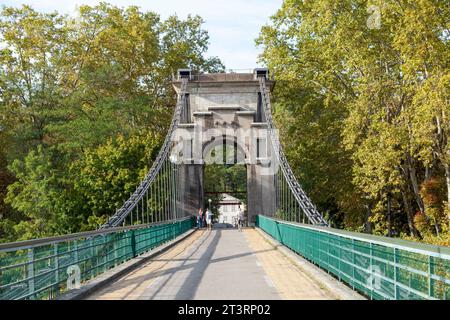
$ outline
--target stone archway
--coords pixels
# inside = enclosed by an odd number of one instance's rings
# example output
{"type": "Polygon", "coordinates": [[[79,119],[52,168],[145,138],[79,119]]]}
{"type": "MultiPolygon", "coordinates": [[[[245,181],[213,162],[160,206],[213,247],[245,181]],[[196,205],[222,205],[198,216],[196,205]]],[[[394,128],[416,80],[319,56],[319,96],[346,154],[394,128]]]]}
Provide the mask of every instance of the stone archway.
{"type": "MultiPolygon", "coordinates": [[[[276,196],[275,188],[276,170],[273,170],[275,159],[270,153],[271,149],[266,120],[261,115],[261,103],[259,83],[257,78],[252,74],[235,75],[229,78],[223,77],[219,74],[212,74],[207,77],[189,80],[187,87],[189,111],[190,115],[184,118],[179,127],[180,132],[176,135],[176,139],[181,139],[187,147],[190,157],[180,165],[179,178],[183,194],[180,205],[186,213],[193,214],[204,202],[204,189],[203,182],[204,174],[205,156],[216,147],[231,146],[235,149],[235,161],[230,162],[242,162],[246,165],[247,173],[247,194],[249,223],[254,224],[256,214],[274,215],[276,196]]],[[[179,82],[175,81],[174,86],[179,93],[179,82]]],[[[267,81],[268,85],[272,88],[273,82],[267,81]]],[[[218,161],[216,156],[215,162],[223,163],[228,161],[218,161]]]]}

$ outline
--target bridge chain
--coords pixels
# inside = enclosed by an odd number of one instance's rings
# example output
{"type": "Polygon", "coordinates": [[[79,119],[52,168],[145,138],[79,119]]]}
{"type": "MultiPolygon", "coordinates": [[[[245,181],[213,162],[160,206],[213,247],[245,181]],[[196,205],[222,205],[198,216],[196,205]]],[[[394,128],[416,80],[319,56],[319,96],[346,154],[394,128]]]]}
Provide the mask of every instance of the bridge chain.
{"type": "Polygon", "coordinates": [[[263,108],[273,148],[285,179],[295,199],[304,213],[307,217],[310,223],[316,225],[329,226],[327,222],[323,217],[323,216],[317,209],[300,185],[295,176],[286,158],[277,134],[273,119],[269,94],[266,84],[265,77],[258,77],[259,81],[260,91],[262,96],[263,108]]]}
{"type": "MultiPolygon", "coordinates": [[[[157,157],[148,173],[137,188],[125,202],[121,208],[117,210],[113,216],[109,218],[107,222],[100,227],[100,229],[110,228],[120,226],[139,204],[139,203],[147,193],[150,187],[163,166],[169,155],[172,141],[172,137],[180,121],[184,105],[184,97],[185,97],[188,79],[184,78],[181,81],[181,88],[178,100],[169,130],[166,136],[162,147],[157,157]]],[[[286,158],[276,133],[272,115],[269,93],[267,89],[264,77],[260,77],[259,82],[263,105],[264,114],[267,122],[272,145],[280,165],[284,177],[293,196],[308,219],[312,224],[329,226],[327,223],[301,187],[292,171],[286,158]]]]}
{"type": "Polygon", "coordinates": [[[170,127],[166,136],[163,144],[151,168],[136,190],[131,195],[129,199],[125,201],[122,207],[116,211],[114,215],[110,217],[106,223],[102,225],[99,229],[105,229],[120,226],[127,217],[139,203],[146,193],[160,171],[170,152],[173,134],[178,127],[183,109],[188,80],[187,78],[181,78],[181,88],[177,103],[170,127]]]}

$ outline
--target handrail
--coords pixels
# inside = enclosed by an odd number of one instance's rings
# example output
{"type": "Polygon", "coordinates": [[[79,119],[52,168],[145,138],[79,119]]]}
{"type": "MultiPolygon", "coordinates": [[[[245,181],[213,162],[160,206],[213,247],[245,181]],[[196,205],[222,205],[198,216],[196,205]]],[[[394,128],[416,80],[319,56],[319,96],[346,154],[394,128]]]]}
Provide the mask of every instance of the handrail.
{"type": "Polygon", "coordinates": [[[333,228],[300,223],[298,222],[288,221],[273,217],[265,217],[276,221],[276,222],[312,230],[319,232],[330,234],[350,239],[362,241],[369,241],[375,244],[405,250],[416,253],[422,254],[426,254],[441,258],[450,259],[450,247],[448,247],[430,244],[395,238],[381,236],[333,228]]]}
{"type": "Polygon", "coordinates": [[[0,300],[35,299],[52,299],[64,292],[68,291],[125,262],[176,238],[194,227],[194,220],[192,216],[176,220],[168,220],[162,223],[156,223],[78,233],[65,236],[34,240],[2,245],[3,249],[0,253],[0,300]]]}
{"type": "Polygon", "coordinates": [[[31,248],[39,246],[54,244],[67,241],[80,239],[87,238],[95,236],[104,235],[116,232],[125,231],[137,230],[160,225],[171,223],[181,222],[192,218],[190,217],[183,217],[185,218],[176,219],[165,221],[129,226],[125,226],[89,231],[74,233],[66,235],[49,237],[30,240],[26,240],[22,241],[5,243],[0,244],[0,252],[5,252],[18,250],[31,248]]]}
{"type": "Polygon", "coordinates": [[[395,300],[412,299],[447,300],[450,296],[450,248],[430,245],[408,241],[358,233],[330,228],[285,221],[270,217],[257,215],[257,226],[287,247],[348,285],[354,290],[362,293],[372,299],[391,299],[395,300]]]}

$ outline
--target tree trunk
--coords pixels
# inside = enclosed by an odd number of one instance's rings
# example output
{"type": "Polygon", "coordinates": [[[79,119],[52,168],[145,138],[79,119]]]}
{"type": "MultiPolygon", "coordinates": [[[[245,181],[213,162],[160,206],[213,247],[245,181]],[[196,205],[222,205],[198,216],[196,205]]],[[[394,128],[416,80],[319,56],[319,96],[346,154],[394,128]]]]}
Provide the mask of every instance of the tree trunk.
{"type": "Polygon", "coordinates": [[[408,163],[409,175],[414,194],[417,204],[419,208],[422,213],[425,213],[425,209],[423,201],[420,194],[419,185],[417,179],[415,164],[413,163],[412,159],[409,154],[407,157],[408,163]]]}
{"type": "Polygon", "coordinates": [[[433,220],[435,220],[434,225],[436,233],[436,236],[439,236],[440,234],[438,223],[437,224],[436,219],[433,220]]]}
{"type": "Polygon", "coordinates": [[[445,166],[446,186],[447,184],[447,208],[449,211],[449,215],[450,213],[450,165],[448,162],[445,166]]]}
{"type": "Polygon", "coordinates": [[[407,214],[408,228],[409,226],[410,235],[416,237],[418,236],[418,233],[414,225],[414,214],[413,209],[409,201],[408,192],[408,186],[404,186],[402,192],[402,196],[406,213],[407,214]]]}
{"type": "MultiPolygon", "coordinates": [[[[418,205],[421,212],[425,214],[425,218],[429,221],[429,217],[426,216],[425,211],[425,206],[423,202],[422,198],[420,194],[419,187],[416,174],[416,169],[414,165],[414,163],[410,163],[409,172],[412,185],[416,199],[416,201],[418,205]]],[[[434,221],[434,225],[437,237],[438,235],[439,237],[439,229],[438,225],[436,221],[434,221]]]]}
{"type": "Polygon", "coordinates": [[[425,169],[425,181],[429,180],[432,174],[431,172],[431,168],[428,166],[426,166],[425,169]]]}
{"type": "Polygon", "coordinates": [[[390,237],[392,236],[391,232],[392,228],[392,224],[391,209],[391,196],[389,192],[387,194],[387,219],[388,225],[387,236],[390,237]]]}
{"type": "Polygon", "coordinates": [[[364,224],[365,230],[365,232],[371,234],[372,232],[372,225],[369,219],[371,216],[372,215],[371,206],[370,204],[365,204],[366,212],[364,224]]]}

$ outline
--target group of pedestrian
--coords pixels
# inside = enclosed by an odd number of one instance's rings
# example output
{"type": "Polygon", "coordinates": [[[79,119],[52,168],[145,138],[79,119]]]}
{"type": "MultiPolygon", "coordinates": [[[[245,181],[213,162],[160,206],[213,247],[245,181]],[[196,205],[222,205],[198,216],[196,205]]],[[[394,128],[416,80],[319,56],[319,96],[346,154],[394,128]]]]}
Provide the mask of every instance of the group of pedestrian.
{"type": "Polygon", "coordinates": [[[197,226],[198,228],[202,228],[207,227],[208,230],[211,230],[212,226],[212,212],[211,212],[208,207],[205,213],[204,213],[202,208],[199,208],[198,213],[196,218],[197,226]]]}

